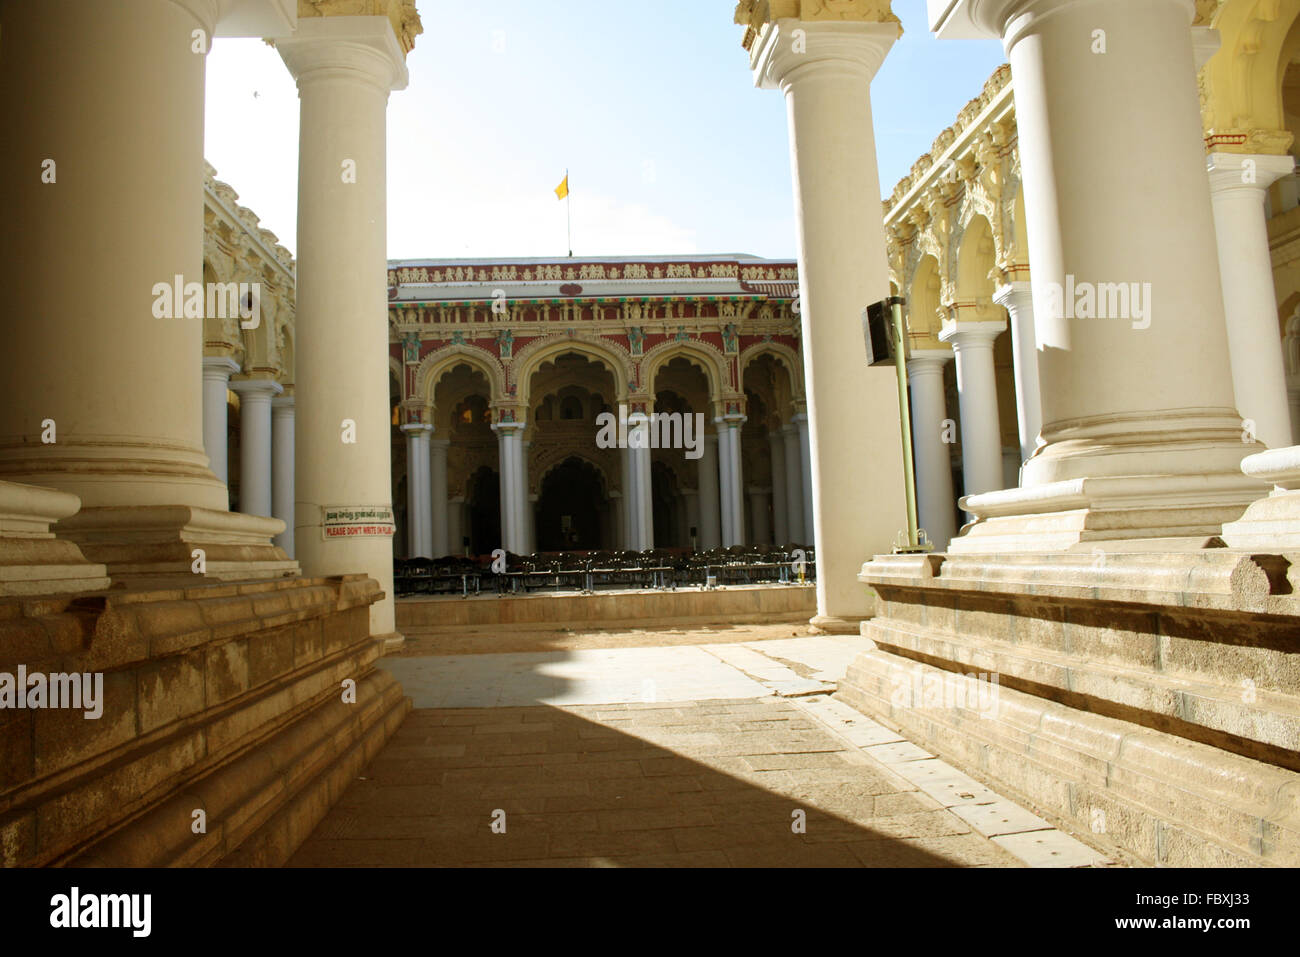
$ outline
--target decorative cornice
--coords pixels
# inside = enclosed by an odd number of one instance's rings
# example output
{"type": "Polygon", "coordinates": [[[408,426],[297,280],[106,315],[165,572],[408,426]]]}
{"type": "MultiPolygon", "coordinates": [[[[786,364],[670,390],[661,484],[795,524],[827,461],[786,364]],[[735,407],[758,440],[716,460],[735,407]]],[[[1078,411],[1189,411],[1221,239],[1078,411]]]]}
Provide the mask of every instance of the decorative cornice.
{"type": "Polygon", "coordinates": [[[413,0],[298,0],[298,17],[303,18],[337,16],[386,16],[390,21],[403,53],[408,54],[413,49],[415,37],[423,33],[421,20],[413,0]]]}
{"type": "Polygon", "coordinates": [[[750,50],[755,40],[765,27],[781,19],[794,19],[808,22],[831,21],[850,21],[900,24],[901,34],[901,22],[891,9],[891,0],[740,0],[735,8],[734,22],[747,28],[742,42],[746,50],[750,50]]]}

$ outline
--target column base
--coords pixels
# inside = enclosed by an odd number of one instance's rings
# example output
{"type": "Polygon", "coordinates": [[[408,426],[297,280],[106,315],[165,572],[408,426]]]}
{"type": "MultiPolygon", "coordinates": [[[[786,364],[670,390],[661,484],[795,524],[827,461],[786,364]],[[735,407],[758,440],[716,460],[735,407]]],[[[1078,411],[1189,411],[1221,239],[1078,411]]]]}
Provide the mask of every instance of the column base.
{"type": "Polygon", "coordinates": [[[299,565],[270,541],[285,525],[278,519],[178,505],[174,506],[127,506],[84,509],[59,524],[59,534],[78,545],[89,560],[103,563],[115,585],[152,588],[191,585],[201,580],[234,581],[290,578],[300,575],[299,565]],[[196,550],[203,550],[203,571],[195,571],[196,550]]]}
{"type": "Polygon", "coordinates": [[[50,525],[76,513],[80,503],[75,495],[29,485],[0,481],[0,596],[28,596],[105,590],[110,586],[105,566],[89,561],[74,542],[57,538],[49,531],[50,525]]]}
{"type": "Polygon", "coordinates": [[[381,657],[390,654],[401,648],[405,643],[405,638],[403,634],[398,632],[388,632],[390,633],[372,635],[372,638],[379,643],[381,657]]]}
{"type": "Polygon", "coordinates": [[[1093,543],[1172,538],[1206,538],[1219,535],[1225,523],[1234,522],[1268,487],[1260,481],[1236,472],[1193,476],[1108,476],[1072,480],[963,497],[961,507],[976,516],[946,548],[950,554],[990,554],[1002,552],[1043,552],[1071,550],[1093,543]]]}
{"type": "Polygon", "coordinates": [[[1294,446],[1269,451],[1248,457],[1242,464],[1243,473],[1274,484],[1273,491],[1251,504],[1239,520],[1225,524],[1222,539],[1231,548],[1300,551],[1300,447],[1294,446]]]}
{"type": "Polygon", "coordinates": [[[854,635],[859,634],[863,618],[846,618],[818,614],[809,620],[811,633],[819,635],[854,635]]]}

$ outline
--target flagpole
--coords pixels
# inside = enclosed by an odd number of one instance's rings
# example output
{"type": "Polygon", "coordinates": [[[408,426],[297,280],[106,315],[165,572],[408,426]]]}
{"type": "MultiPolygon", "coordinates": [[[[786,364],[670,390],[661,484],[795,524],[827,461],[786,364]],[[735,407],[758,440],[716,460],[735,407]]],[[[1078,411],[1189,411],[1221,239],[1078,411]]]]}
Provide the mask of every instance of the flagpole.
{"type": "MultiPolygon", "coordinates": [[[[566,210],[568,222],[568,253],[570,258],[573,258],[571,227],[571,185],[570,183],[566,195],[566,210]]],[[[566,168],[566,173],[565,180],[567,185],[569,178],[569,172],[566,168]]]]}

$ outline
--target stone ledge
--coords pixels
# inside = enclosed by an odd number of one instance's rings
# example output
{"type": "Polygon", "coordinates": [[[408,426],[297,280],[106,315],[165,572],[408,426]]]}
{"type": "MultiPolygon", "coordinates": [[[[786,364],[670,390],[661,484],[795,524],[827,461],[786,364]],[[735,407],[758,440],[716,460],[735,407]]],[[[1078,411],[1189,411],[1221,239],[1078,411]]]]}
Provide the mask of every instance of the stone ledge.
{"type": "Polygon", "coordinates": [[[1094,839],[1149,863],[1179,866],[1297,865],[1300,861],[1300,774],[1118,720],[1085,712],[1006,688],[998,688],[999,706],[995,717],[962,707],[895,707],[891,689],[917,669],[939,682],[974,685],[971,679],[877,650],[859,655],[840,686],[837,697],[990,783],[1065,820],[1094,839]],[[1102,814],[1103,831],[1095,832],[1094,808],[1102,814]]]}

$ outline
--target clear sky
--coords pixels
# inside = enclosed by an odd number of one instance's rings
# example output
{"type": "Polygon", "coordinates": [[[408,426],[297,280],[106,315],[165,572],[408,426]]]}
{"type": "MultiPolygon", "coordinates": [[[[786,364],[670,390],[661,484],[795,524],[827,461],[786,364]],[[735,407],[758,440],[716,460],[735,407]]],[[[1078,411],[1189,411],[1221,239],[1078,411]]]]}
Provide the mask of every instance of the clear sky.
{"type": "MultiPolygon", "coordinates": [[[[390,258],[564,255],[566,251],[565,205],[553,193],[568,168],[572,190],[573,249],[576,255],[740,253],[792,258],[795,252],[789,152],[784,104],[779,92],[754,89],[731,0],[659,0],[649,5],[590,0],[477,0],[473,3],[417,0],[425,28],[409,57],[410,87],[391,95],[388,113],[388,254],[390,258]]],[[[218,40],[207,60],[206,152],[208,160],[288,249],[295,252],[298,103],[295,85],[275,51],[260,40],[218,40]]],[[[937,41],[926,29],[924,0],[893,0],[905,30],[872,86],[882,190],[886,195],[1005,58],[998,41],[937,41]]]]}

